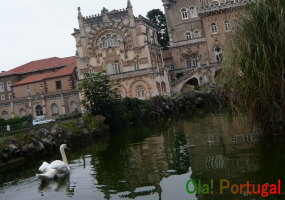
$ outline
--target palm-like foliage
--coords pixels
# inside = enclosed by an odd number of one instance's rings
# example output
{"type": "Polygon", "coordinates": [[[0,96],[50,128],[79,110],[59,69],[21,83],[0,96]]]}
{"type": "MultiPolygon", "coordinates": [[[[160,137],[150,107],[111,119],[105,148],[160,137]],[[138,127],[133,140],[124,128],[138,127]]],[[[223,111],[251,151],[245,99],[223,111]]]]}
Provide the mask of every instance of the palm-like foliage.
{"type": "Polygon", "coordinates": [[[237,22],[237,26],[229,38],[223,63],[222,81],[225,85],[226,90],[229,95],[230,102],[235,111],[248,114],[254,122],[265,130],[274,131],[279,131],[284,128],[285,120],[285,53],[285,0],[272,0],[270,1],[260,1],[257,3],[252,3],[248,5],[243,15],[237,22]]]}

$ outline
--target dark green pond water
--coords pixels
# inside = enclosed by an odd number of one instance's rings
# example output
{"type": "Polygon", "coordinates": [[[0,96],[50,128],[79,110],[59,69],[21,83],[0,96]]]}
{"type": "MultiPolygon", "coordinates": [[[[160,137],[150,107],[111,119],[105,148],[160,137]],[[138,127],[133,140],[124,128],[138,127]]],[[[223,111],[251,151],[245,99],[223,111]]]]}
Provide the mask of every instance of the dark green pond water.
{"type": "MultiPolygon", "coordinates": [[[[187,115],[174,119],[167,119],[162,122],[155,122],[145,125],[136,126],[119,131],[111,136],[98,139],[93,142],[86,142],[82,147],[73,149],[67,153],[71,168],[71,175],[51,181],[42,181],[34,176],[43,160],[50,161],[61,158],[58,153],[29,161],[19,166],[0,173],[0,200],[31,200],[46,199],[59,200],[63,199],[98,200],[103,199],[170,200],[223,200],[264,199],[259,195],[249,195],[245,193],[233,195],[229,189],[225,189],[220,195],[220,179],[227,179],[232,184],[244,184],[248,181],[257,184],[277,184],[278,179],[282,180],[281,191],[285,191],[285,139],[275,136],[262,136],[251,131],[243,120],[238,118],[230,122],[224,114],[209,114],[205,115],[187,115]],[[186,182],[191,179],[200,180],[202,185],[207,183],[211,194],[207,194],[207,186],[203,186],[204,192],[189,194],[186,190],[186,182]]],[[[285,199],[285,195],[281,194],[271,196],[266,199],[285,199]]],[[[192,183],[187,186],[190,192],[195,189],[192,183]]]]}

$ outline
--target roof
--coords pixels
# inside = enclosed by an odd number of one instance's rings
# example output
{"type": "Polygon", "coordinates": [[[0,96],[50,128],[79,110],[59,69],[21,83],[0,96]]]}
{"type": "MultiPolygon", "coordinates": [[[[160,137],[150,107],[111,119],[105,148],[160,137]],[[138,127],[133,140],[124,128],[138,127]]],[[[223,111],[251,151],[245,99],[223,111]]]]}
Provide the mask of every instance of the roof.
{"type": "Polygon", "coordinates": [[[17,74],[21,74],[31,72],[39,71],[47,69],[65,66],[70,64],[76,61],[76,57],[74,56],[70,57],[62,58],[55,57],[39,60],[29,62],[29,63],[22,65],[11,70],[1,73],[0,76],[4,76],[17,74]]]}
{"type": "Polygon", "coordinates": [[[172,58],[172,54],[170,50],[164,50],[163,52],[162,50],[163,59],[171,59],[172,58]]]}
{"type": "Polygon", "coordinates": [[[69,75],[73,73],[76,67],[76,62],[74,62],[66,66],[55,72],[50,72],[39,74],[32,75],[25,78],[13,84],[12,86],[16,86],[30,83],[39,82],[48,79],[50,79],[65,76],[69,75]]]}

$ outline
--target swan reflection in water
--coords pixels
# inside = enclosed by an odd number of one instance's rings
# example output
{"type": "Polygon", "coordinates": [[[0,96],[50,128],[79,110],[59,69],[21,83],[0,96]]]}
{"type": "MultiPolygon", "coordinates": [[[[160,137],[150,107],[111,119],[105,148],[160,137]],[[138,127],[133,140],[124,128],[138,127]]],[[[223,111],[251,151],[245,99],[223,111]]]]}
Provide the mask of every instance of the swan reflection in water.
{"type": "Polygon", "coordinates": [[[54,192],[66,191],[67,196],[73,196],[74,194],[74,186],[70,186],[70,174],[65,174],[62,176],[57,176],[53,179],[41,179],[41,182],[39,186],[38,190],[41,194],[43,197],[45,192],[49,192],[56,191],[54,192]]]}

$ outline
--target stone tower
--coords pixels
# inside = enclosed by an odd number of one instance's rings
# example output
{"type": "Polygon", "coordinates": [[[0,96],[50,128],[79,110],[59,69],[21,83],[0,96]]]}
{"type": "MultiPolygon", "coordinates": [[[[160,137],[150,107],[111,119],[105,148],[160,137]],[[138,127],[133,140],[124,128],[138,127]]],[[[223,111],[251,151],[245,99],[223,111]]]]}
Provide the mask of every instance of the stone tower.
{"type": "Polygon", "coordinates": [[[73,35],[75,38],[77,51],[76,53],[79,78],[81,81],[84,77],[84,73],[93,73],[105,70],[112,81],[116,80],[120,80],[120,92],[122,97],[135,97],[143,99],[147,99],[157,95],[170,95],[170,88],[167,75],[163,63],[161,51],[157,39],[155,26],[148,20],[142,16],[134,17],[132,3],[128,0],[126,9],[114,10],[110,11],[104,7],[100,14],[84,17],[78,7],[78,15],[79,29],[75,29],[73,35]]]}

